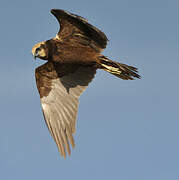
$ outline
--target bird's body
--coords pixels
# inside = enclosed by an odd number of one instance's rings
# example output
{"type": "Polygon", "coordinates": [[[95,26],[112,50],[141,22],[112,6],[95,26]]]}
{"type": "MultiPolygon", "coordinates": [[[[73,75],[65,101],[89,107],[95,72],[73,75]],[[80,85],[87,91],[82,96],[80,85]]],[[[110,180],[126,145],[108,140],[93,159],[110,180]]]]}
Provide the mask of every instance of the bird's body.
{"type": "Polygon", "coordinates": [[[55,141],[62,156],[66,157],[66,149],[69,155],[70,153],[70,147],[69,142],[73,148],[75,146],[73,136],[75,131],[77,110],[78,110],[78,100],[81,93],[83,92],[94,77],[97,69],[102,69],[116,76],[126,80],[140,77],[137,73],[137,68],[113,61],[102,55],[101,53],[107,44],[107,38],[105,34],[98,29],[87,22],[87,20],[81,17],[59,9],[54,9],[50,11],[56,17],[60,24],[60,30],[55,38],[36,44],[32,49],[32,53],[36,59],[36,57],[48,61],[47,63],[37,68],[35,73],[37,86],[40,95],[44,117],[50,132],[55,141]]]}

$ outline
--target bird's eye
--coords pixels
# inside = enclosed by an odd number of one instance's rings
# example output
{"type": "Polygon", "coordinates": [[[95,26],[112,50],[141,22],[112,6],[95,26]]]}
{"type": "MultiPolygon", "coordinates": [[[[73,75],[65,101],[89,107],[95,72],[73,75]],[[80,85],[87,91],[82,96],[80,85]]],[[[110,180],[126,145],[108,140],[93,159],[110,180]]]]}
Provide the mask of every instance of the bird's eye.
{"type": "Polygon", "coordinates": [[[41,48],[36,48],[35,52],[36,51],[37,53],[40,49],[41,48]]]}

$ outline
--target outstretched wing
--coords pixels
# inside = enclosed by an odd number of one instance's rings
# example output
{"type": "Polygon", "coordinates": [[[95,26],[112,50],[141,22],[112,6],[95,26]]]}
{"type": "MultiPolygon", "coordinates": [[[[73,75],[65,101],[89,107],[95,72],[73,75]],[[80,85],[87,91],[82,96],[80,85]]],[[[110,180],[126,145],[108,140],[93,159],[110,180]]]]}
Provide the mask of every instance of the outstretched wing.
{"type": "Polygon", "coordinates": [[[79,99],[80,94],[85,90],[88,85],[93,79],[96,72],[96,68],[92,66],[88,66],[71,64],[55,64],[51,62],[47,62],[47,63],[37,68],[35,73],[37,86],[40,96],[42,107],[43,112],[46,123],[51,134],[55,141],[62,156],[66,157],[66,149],[70,156],[70,143],[73,148],[75,145],[73,137],[73,133],[75,133],[76,118],[78,109],[79,99]]]}
{"type": "Polygon", "coordinates": [[[57,19],[60,25],[60,30],[57,37],[62,40],[65,41],[73,41],[78,40],[78,41],[83,43],[88,44],[93,47],[99,50],[105,48],[108,40],[105,34],[101,31],[92,25],[87,22],[87,20],[79,16],[68,12],[63,10],[57,9],[52,9],[51,12],[57,19]]]}

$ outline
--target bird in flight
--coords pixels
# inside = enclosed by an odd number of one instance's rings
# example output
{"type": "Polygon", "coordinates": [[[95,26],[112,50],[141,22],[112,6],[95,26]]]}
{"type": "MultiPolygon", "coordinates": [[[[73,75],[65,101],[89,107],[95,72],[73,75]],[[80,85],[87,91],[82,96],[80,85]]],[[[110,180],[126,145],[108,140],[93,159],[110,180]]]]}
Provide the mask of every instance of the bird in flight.
{"type": "Polygon", "coordinates": [[[48,128],[58,147],[60,153],[65,159],[66,153],[71,154],[70,145],[73,147],[75,146],[73,135],[75,132],[76,120],[80,95],[87,87],[94,77],[97,69],[102,69],[124,80],[132,80],[135,78],[141,78],[137,73],[137,68],[113,61],[101,54],[101,53],[106,47],[108,39],[104,33],[92,25],[88,23],[88,21],[82,17],[59,9],[52,9],[51,12],[57,19],[60,25],[60,29],[56,36],[49,40],[41,42],[33,46],[32,51],[33,57],[48,61],[43,65],[39,67],[35,70],[36,83],[38,91],[40,95],[40,102],[41,100],[43,114],[48,128]]]}

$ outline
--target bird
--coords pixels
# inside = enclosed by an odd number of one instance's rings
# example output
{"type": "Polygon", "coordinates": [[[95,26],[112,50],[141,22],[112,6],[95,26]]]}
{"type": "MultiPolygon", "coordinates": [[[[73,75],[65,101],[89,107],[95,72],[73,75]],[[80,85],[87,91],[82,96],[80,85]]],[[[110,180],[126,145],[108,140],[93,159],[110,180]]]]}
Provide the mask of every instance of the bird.
{"type": "Polygon", "coordinates": [[[103,70],[124,80],[132,80],[136,78],[140,78],[137,68],[111,60],[102,54],[101,53],[106,47],[108,40],[107,36],[100,30],[92,25],[84,18],[80,16],[61,9],[52,9],[51,12],[56,18],[60,27],[59,31],[54,38],[35,44],[32,49],[32,54],[36,60],[37,57],[48,62],[35,69],[35,73],[36,83],[40,98],[44,118],[51,135],[55,142],[62,157],[66,158],[66,156],[71,154],[71,147],[74,148],[75,144],[73,135],[76,131],[76,123],[79,100],[80,96],[95,76],[97,69],[103,70]]]}

